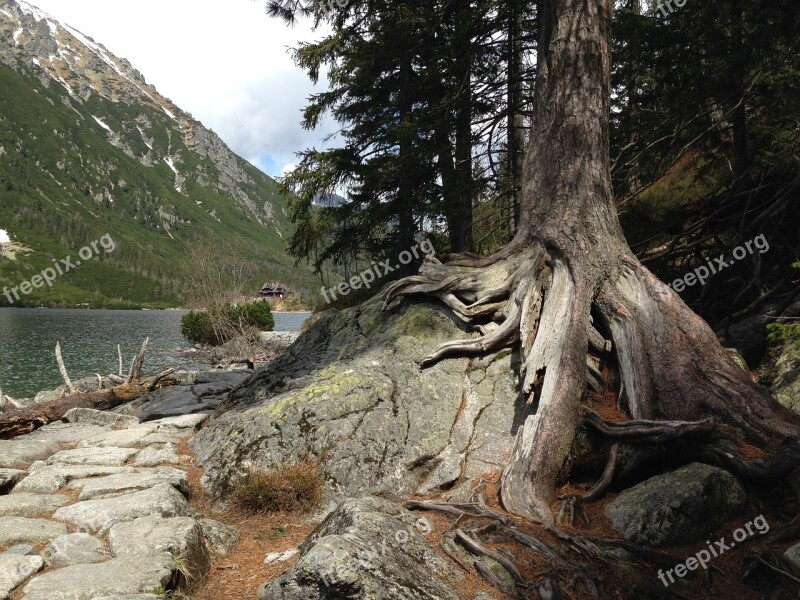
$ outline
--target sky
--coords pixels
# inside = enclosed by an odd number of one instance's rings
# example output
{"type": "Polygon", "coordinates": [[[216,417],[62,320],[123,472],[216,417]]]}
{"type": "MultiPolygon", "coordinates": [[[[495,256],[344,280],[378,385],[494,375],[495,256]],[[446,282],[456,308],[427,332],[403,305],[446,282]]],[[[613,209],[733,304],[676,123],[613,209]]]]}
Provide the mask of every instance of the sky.
{"type": "Polygon", "coordinates": [[[295,153],[307,147],[325,147],[323,139],[336,128],[330,119],[317,130],[309,132],[300,127],[301,111],[309,95],[324,88],[324,81],[315,89],[303,71],[293,65],[288,49],[302,42],[320,39],[325,31],[312,31],[309,21],[301,21],[292,28],[265,13],[265,0],[228,0],[224,2],[203,0],[28,0],[32,4],[102,44],[119,57],[128,59],[160,92],[215,132],[237,153],[270,175],[278,176],[295,165],[295,153]]]}

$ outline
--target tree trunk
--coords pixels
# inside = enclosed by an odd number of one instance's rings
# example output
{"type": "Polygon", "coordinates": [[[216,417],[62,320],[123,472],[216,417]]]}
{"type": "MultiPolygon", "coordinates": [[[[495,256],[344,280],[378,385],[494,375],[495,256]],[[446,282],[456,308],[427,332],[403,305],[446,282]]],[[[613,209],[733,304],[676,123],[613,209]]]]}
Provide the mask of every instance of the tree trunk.
{"type": "MultiPolygon", "coordinates": [[[[512,513],[552,525],[552,507],[581,415],[581,405],[590,379],[598,378],[587,370],[587,355],[606,346],[606,338],[612,342],[621,384],[619,398],[630,420],[715,419],[714,433],[735,443],[725,453],[703,449],[702,456],[747,466],[747,458],[736,454],[735,446],[743,440],[767,450],[800,439],[800,419],[773,400],[723,350],[710,328],[671,290],[640,264],[626,243],[613,202],[609,150],[611,0],[541,0],[539,16],[538,69],[529,146],[524,165],[520,226],[513,240],[493,256],[452,255],[427,259],[418,275],[393,283],[384,293],[386,307],[398,296],[431,295],[441,299],[461,320],[473,324],[482,337],[441,344],[422,364],[426,365],[451,355],[482,354],[519,344],[521,353],[520,379],[527,417],[518,431],[512,455],[503,474],[501,492],[504,505],[512,513]]],[[[800,452],[792,452],[792,460],[800,464],[800,452]]]]}
{"type": "Polygon", "coordinates": [[[524,119],[523,115],[524,97],[524,75],[523,10],[522,3],[518,0],[510,0],[509,5],[508,28],[508,98],[507,135],[508,168],[512,198],[511,204],[512,212],[510,220],[510,230],[513,237],[520,222],[521,208],[520,200],[521,196],[523,167],[524,161],[524,119]]]}

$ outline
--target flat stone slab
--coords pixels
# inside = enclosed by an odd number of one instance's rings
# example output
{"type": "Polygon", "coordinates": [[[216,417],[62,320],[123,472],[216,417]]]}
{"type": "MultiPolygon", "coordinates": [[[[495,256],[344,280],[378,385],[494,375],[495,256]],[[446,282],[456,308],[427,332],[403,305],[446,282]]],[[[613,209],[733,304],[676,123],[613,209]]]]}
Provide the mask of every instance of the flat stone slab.
{"type": "Polygon", "coordinates": [[[96,600],[101,597],[148,595],[154,590],[168,586],[174,569],[174,560],[168,552],[153,554],[140,554],[110,560],[102,563],[75,565],[49,572],[34,578],[23,589],[22,600],[96,600]]]}
{"type": "Polygon", "coordinates": [[[146,422],[167,417],[191,414],[207,410],[207,405],[194,394],[191,387],[185,386],[173,386],[154,391],[139,399],[142,403],[138,415],[137,415],[142,422],[146,422]]]}
{"type": "Polygon", "coordinates": [[[26,468],[35,461],[47,458],[61,449],[60,445],[54,442],[48,443],[44,443],[40,440],[28,439],[26,436],[12,440],[0,440],[0,468],[26,468]]]}
{"type": "Polygon", "coordinates": [[[0,554],[0,599],[6,599],[10,593],[32,575],[40,571],[44,565],[44,560],[39,556],[22,556],[16,555],[0,554]]]}
{"type": "Polygon", "coordinates": [[[185,497],[172,486],[161,483],[152,489],[111,498],[87,500],[61,508],[55,513],[53,518],[72,524],[83,531],[104,532],[117,523],[131,521],[142,516],[155,515],[166,517],[190,516],[191,509],[185,497]]]}
{"type": "Polygon", "coordinates": [[[53,493],[64,487],[70,480],[118,474],[130,474],[134,472],[133,467],[120,467],[85,465],[37,465],[32,472],[13,489],[12,494],[24,492],[39,493],[53,493]]]}
{"type": "Polygon", "coordinates": [[[6,494],[22,479],[27,475],[27,472],[19,469],[12,469],[0,468],[0,494],[6,494]]]}
{"type": "Polygon", "coordinates": [[[102,448],[79,448],[57,452],[47,460],[48,464],[91,465],[106,466],[122,466],[131,458],[137,454],[138,450],[131,448],[106,447],[102,448]]]}
{"type": "Polygon", "coordinates": [[[95,600],[163,600],[163,596],[160,596],[152,594],[138,594],[136,595],[124,595],[104,596],[95,600]]]}
{"type": "Polygon", "coordinates": [[[81,448],[100,447],[134,447],[143,443],[143,439],[151,433],[151,430],[147,428],[129,428],[131,429],[116,430],[108,431],[81,441],[79,445],[81,448]]]}
{"type": "Polygon", "coordinates": [[[103,562],[109,559],[109,555],[105,552],[103,543],[98,539],[86,533],[75,533],[57,537],[45,548],[43,555],[47,558],[49,565],[55,568],[61,568],[78,564],[93,564],[103,562]]]}
{"type": "Polygon", "coordinates": [[[29,544],[20,544],[10,548],[1,554],[24,556],[31,556],[38,555],[34,547],[29,544]]]}
{"type": "Polygon", "coordinates": [[[123,415],[116,413],[86,408],[74,408],[66,412],[61,420],[71,423],[77,423],[107,427],[129,427],[139,423],[139,419],[132,416],[123,415]]]}
{"type": "Polygon", "coordinates": [[[74,480],[69,485],[69,489],[80,489],[79,500],[86,500],[106,496],[126,494],[149,489],[161,484],[167,484],[181,491],[184,495],[188,495],[189,491],[188,477],[184,471],[168,467],[163,467],[158,469],[138,472],[131,474],[119,474],[95,478],[74,480]]]}
{"type": "Polygon", "coordinates": [[[142,450],[138,455],[134,464],[135,466],[150,467],[165,465],[176,465],[180,463],[179,457],[173,444],[168,444],[161,448],[154,446],[150,446],[142,450]]]}
{"type": "Polygon", "coordinates": [[[43,495],[23,493],[0,496],[0,516],[13,516],[33,518],[43,516],[51,513],[58,508],[71,502],[71,497],[60,495],[43,495]]]}
{"type": "Polygon", "coordinates": [[[10,546],[18,544],[30,544],[47,543],[56,538],[67,533],[67,527],[62,523],[57,523],[49,520],[10,516],[0,517],[0,546],[10,546]]]}
{"type": "Polygon", "coordinates": [[[115,525],[110,529],[108,538],[112,553],[118,557],[147,552],[168,552],[174,557],[181,557],[187,571],[184,575],[193,581],[197,581],[204,576],[210,567],[211,559],[205,544],[202,528],[196,520],[190,517],[167,518],[148,516],[115,525]]]}
{"type": "Polygon", "coordinates": [[[74,444],[108,430],[108,428],[96,425],[56,422],[45,426],[19,439],[34,440],[39,443],[43,442],[62,444],[74,444]]]}

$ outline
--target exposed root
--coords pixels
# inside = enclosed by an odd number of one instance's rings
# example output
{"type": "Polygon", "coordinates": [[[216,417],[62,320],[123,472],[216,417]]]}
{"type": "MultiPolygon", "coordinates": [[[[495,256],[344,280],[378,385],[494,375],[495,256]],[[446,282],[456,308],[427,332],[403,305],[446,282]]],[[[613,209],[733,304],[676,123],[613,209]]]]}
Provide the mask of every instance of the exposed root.
{"type": "Polygon", "coordinates": [[[617,440],[623,440],[627,443],[660,443],[695,434],[709,434],[714,431],[715,425],[713,419],[706,419],[699,421],[659,421],[639,420],[620,423],[613,423],[604,421],[595,413],[589,411],[584,418],[584,422],[608,437],[617,440]]]}
{"type": "Polygon", "coordinates": [[[600,499],[604,496],[611,484],[616,471],[619,449],[619,443],[614,443],[611,447],[607,464],[601,477],[593,487],[583,494],[582,500],[588,502],[600,499]]]}

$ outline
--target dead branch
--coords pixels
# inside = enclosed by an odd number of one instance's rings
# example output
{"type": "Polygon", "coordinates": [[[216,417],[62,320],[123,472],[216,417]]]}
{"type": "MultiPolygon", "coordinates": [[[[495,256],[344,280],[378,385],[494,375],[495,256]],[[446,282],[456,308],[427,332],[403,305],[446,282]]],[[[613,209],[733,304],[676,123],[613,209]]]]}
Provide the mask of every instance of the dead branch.
{"type": "MultiPolygon", "coordinates": [[[[7,412],[0,415],[0,439],[10,439],[17,436],[29,433],[43,426],[60,420],[68,410],[75,408],[91,408],[97,410],[108,410],[136,399],[155,388],[155,377],[145,380],[128,383],[106,390],[76,394],[57,400],[7,412]]],[[[161,387],[178,384],[176,379],[166,379],[166,374],[161,374],[157,383],[161,387]]]]}
{"type": "Polygon", "coordinates": [[[60,341],[56,343],[55,351],[55,355],[57,364],[61,375],[69,395],[74,394],[76,390],[71,381],[67,372],[63,359],[61,351],[60,341]]]}
{"type": "Polygon", "coordinates": [[[127,380],[127,384],[141,379],[141,373],[149,341],[149,337],[146,337],[139,352],[134,359],[131,366],[127,380]]]}
{"type": "Polygon", "coordinates": [[[121,347],[118,343],[117,347],[118,353],[119,368],[118,370],[118,374],[121,378],[123,375],[123,358],[122,354],[121,347]]]}

